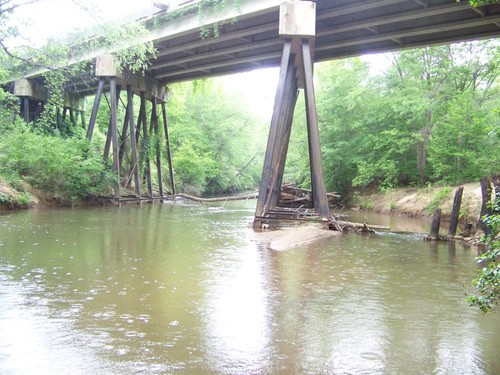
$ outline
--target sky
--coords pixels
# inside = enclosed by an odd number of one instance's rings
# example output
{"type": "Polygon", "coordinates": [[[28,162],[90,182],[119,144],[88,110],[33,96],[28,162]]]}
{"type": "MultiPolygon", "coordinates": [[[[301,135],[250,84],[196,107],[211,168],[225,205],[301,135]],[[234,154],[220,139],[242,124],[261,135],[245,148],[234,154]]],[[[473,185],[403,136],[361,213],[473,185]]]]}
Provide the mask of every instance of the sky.
{"type": "Polygon", "coordinates": [[[14,16],[13,20],[18,27],[22,35],[29,38],[29,42],[33,45],[42,45],[47,39],[98,24],[102,22],[120,18],[138,11],[146,7],[151,6],[152,1],[148,0],[42,0],[33,4],[26,5],[19,7],[14,16]]]}

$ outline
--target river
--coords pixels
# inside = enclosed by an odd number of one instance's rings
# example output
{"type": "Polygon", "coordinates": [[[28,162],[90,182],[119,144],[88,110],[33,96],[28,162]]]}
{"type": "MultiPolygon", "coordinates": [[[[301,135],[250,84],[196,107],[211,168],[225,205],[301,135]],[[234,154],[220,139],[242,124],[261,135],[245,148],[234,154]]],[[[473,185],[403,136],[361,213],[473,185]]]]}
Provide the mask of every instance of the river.
{"type": "Polygon", "coordinates": [[[348,234],[281,252],[270,250],[253,239],[251,226],[255,201],[211,205],[172,203],[136,206],[59,209],[36,209],[0,214],[0,374],[500,374],[500,313],[485,315],[467,305],[466,297],[472,290],[471,281],[478,268],[475,259],[478,250],[455,243],[430,243],[422,240],[422,235],[399,232],[427,226],[415,220],[374,216],[368,218],[375,224],[391,224],[396,231],[368,235],[348,234]]]}

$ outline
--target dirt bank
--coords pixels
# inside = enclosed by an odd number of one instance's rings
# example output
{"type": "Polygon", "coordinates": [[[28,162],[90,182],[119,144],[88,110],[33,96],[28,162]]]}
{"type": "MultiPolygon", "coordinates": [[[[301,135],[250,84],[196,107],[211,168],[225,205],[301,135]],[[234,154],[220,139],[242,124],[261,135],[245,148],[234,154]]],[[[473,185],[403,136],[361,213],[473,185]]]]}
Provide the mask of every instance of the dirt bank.
{"type": "MultiPolygon", "coordinates": [[[[442,219],[446,221],[450,218],[456,187],[447,187],[404,188],[394,189],[385,192],[355,196],[354,201],[354,209],[361,210],[371,210],[376,212],[413,217],[420,217],[425,218],[431,216],[437,207],[442,208],[442,219]]],[[[467,221],[475,223],[479,217],[482,200],[481,195],[481,188],[479,182],[475,183],[468,183],[460,185],[464,187],[461,210],[460,212],[461,222],[467,221]]]]}

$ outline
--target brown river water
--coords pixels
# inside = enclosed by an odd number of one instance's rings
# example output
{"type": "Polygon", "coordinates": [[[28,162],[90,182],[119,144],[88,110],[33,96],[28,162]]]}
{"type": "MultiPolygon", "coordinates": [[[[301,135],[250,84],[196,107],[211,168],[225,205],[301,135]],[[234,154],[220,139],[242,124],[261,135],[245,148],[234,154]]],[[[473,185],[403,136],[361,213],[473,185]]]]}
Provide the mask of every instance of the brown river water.
{"type": "Polygon", "coordinates": [[[253,239],[251,226],[255,201],[211,205],[193,205],[185,203],[66,209],[38,209],[0,214],[0,374],[500,374],[500,313],[485,315],[467,305],[466,296],[473,291],[471,281],[478,269],[475,258],[478,250],[455,243],[430,243],[422,240],[423,236],[408,231],[427,232],[428,224],[414,220],[359,213],[350,219],[391,226],[393,231],[367,235],[347,234],[281,252],[270,250],[253,239]]]}

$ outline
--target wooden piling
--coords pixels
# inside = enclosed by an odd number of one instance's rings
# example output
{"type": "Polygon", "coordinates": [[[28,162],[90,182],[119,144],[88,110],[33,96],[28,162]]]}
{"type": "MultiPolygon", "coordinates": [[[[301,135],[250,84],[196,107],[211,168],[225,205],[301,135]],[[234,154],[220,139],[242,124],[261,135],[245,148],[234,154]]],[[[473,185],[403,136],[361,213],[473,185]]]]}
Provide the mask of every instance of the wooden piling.
{"type": "Polygon", "coordinates": [[[278,204],[280,193],[280,186],[282,179],[282,174],[284,170],[290,135],[290,131],[288,128],[291,124],[293,118],[293,114],[297,88],[297,84],[296,71],[294,67],[295,59],[294,55],[290,53],[285,79],[283,93],[276,121],[276,134],[271,161],[270,180],[267,190],[267,194],[264,207],[266,211],[274,209],[278,204]]]}
{"type": "Polygon", "coordinates": [[[116,82],[115,78],[110,78],[110,100],[111,104],[110,119],[111,140],[113,151],[113,167],[117,180],[115,184],[114,191],[114,198],[118,200],[120,199],[120,175],[119,154],[118,156],[119,150],[117,128],[117,91],[116,82]]]}
{"type": "Polygon", "coordinates": [[[256,211],[254,223],[254,228],[260,228],[262,223],[261,219],[264,215],[266,211],[265,205],[268,200],[268,196],[270,189],[272,174],[272,162],[276,150],[276,146],[279,141],[278,133],[279,117],[283,103],[286,80],[290,58],[292,40],[287,38],[284,42],[278,84],[273,111],[264,161],[259,192],[259,196],[256,207],[256,211]]]}
{"type": "Polygon", "coordinates": [[[28,97],[24,97],[23,100],[23,113],[24,121],[27,123],[29,123],[30,119],[30,101],[28,97]]]}
{"type": "Polygon", "coordinates": [[[329,215],[329,209],[326,188],[323,175],[320,148],[319,132],[313,78],[312,52],[310,48],[309,40],[303,38],[302,43],[302,54],[304,66],[305,86],[306,114],[307,118],[308,134],[311,173],[311,187],[314,206],[318,211],[321,217],[326,219],[329,215]]]}
{"type": "Polygon", "coordinates": [[[488,236],[489,228],[483,221],[483,217],[491,213],[487,203],[491,201],[492,193],[493,189],[492,188],[492,180],[488,177],[483,177],[480,181],[482,196],[482,203],[481,207],[480,216],[477,223],[477,228],[483,231],[488,236]]]}
{"type": "Polygon", "coordinates": [[[136,196],[140,198],[141,197],[140,180],[138,168],[137,155],[137,146],[135,137],[136,133],[134,120],[133,101],[133,93],[131,85],[127,85],[127,110],[130,133],[131,148],[132,160],[132,169],[134,176],[134,181],[136,196]]]}
{"type": "MultiPolygon", "coordinates": [[[[112,136],[112,130],[111,117],[108,125],[108,129],[105,146],[104,151],[104,155],[103,157],[105,164],[109,158],[109,154],[111,146],[112,136]]],[[[115,115],[118,108],[118,101],[120,97],[121,91],[121,86],[117,85],[116,86],[116,102],[114,106],[115,110],[115,115]]],[[[113,107],[111,104],[111,98],[108,103],[111,113],[113,107]]]]}
{"type": "Polygon", "coordinates": [[[164,102],[161,103],[162,107],[162,113],[164,129],[166,144],[167,159],[169,166],[169,175],[171,186],[171,191],[173,196],[175,197],[176,195],[174,176],[173,169],[171,149],[170,145],[170,141],[168,125],[168,119],[166,113],[166,106],[164,102]]]}
{"type": "Polygon", "coordinates": [[[437,208],[434,213],[432,220],[431,227],[430,235],[428,237],[429,240],[440,240],[439,235],[440,223],[442,211],[440,208],[437,208]]]}
{"type": "MultiPolygon", "coordinates": [[[[163,181],[161,163],[161,156],[159,147],[155,144],[155,153],[157,172],[157,177],[159,189],[159,194],[162,199],[164,194],[163,189],[163,181]]],[[[159,140],[158,118],[157,107],[157,99],[152,97],[152,109],[151,120],[152,118],[151,124],[152,128],[157,140],[159,140]]]]}
{"type": "Polygon", "coordinates": [[[456,189],[454,199],[451,216],[451,219],[448,233],[448,237],[454,237],[456,234],[457,229],[458,225],[460,211],[463,193],[464,188],[463,186],[456,189]]]}
{"type": "Polygon", "coordinates": [[[129,124],[129,116],[130,114],[129,107],[134,104],[128,102],[129,88],[130,85],[127,85],[127,104],[125,112],[125,116],[124,120],[121,134],[120,138],[119,157],[119,162],[121,169],[122,167],[123,157],[124,157],[126,146],[127,135],[129,124]]]}
{"type": "MultiPolygon", "coordinates": [[[[141,104],[142,109],[143,107],[141,123],[143,132],[143,141],[145,144],[149,142],[148,127],[147,122],[146,109],[146,105],[145,92],[140,92],[141,104]]],[[[144,170],[148,191],[148,195],[151,199],[153,196],[152,182],[151,175],[151,169],[149,156],[147,152],[144,154],[145,162],[145,172],[144,170]]]]}

